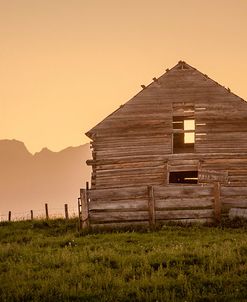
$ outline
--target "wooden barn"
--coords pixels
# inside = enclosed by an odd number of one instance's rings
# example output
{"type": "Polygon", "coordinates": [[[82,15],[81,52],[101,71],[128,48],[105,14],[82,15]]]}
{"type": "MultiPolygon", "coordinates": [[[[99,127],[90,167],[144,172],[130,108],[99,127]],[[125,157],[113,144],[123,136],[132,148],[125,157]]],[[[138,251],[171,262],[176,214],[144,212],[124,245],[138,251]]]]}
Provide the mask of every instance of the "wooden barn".
{"type": "Polygon", "coordinates": [[[195,221],[206,222],[220,220],[222,215],[238,211],[244,215],[247,207],[247,103],[242,99],[201,72],[181,60],[177,65],[158,78],[153,78],[153,82],[146,87],[142,85],[142,90],[130,100],[85,134],[91,139],[92,160],[88,160],[87,164],[92,166],[91,188],[81,189],[79,201],[80,218],[83,226],[89,225],[103,225],[149,224],[150,226],[170,220],[191,222],[195,221]]]}

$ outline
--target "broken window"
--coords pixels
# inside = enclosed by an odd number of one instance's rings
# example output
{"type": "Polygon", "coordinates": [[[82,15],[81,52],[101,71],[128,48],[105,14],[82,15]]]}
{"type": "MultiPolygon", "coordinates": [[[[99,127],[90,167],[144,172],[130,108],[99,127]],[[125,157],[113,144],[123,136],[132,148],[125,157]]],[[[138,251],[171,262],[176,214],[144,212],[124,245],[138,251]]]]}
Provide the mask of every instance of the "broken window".
{"type": "Polygon", "coordinates": [[[169,175],[169,183],[189,184],[197,184],[198,182],[198,171],[181,171],[177,172],[170,172],[169,175]]]}
{"type": "Polygon", "coordinates": [[[193,118],[188,117],[184,116],[174,116],[173,119],[173,153],[181,153],[194,152],[195,136],[195,119],[193,118]]]}

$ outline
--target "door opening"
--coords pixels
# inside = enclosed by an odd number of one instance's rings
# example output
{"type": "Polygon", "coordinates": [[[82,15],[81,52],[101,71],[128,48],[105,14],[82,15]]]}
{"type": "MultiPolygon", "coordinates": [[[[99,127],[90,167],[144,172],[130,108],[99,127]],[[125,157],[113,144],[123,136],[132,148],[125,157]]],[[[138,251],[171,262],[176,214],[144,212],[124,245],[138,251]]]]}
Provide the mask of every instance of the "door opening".
{"type": "Polygon", "coordinates": [[[181,171],[177,172],[170,172],[169,175],[169,183],[189,184],[197,184],[198,182],[198,171],[181,171]]]}

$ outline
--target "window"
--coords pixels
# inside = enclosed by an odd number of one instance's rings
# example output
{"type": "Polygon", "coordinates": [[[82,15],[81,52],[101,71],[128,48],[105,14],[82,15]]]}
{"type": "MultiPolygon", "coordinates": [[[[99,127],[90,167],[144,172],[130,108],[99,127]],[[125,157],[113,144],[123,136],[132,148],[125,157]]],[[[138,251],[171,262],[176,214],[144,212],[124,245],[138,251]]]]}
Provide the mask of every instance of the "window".
{"type": "Polygon", "coordinates": [[[169,175],[169,183],[188,184],[197,184],[198,182],[198,171],[181,171],[177,172],[170,172],[169,175]]]}
{"type": "Polygon", "coordinates": [[[182,116],[174,116],[173,119],[173,153],[179,153],[194,152],[195,134],[195,119],[190,117],[182,116]]]}

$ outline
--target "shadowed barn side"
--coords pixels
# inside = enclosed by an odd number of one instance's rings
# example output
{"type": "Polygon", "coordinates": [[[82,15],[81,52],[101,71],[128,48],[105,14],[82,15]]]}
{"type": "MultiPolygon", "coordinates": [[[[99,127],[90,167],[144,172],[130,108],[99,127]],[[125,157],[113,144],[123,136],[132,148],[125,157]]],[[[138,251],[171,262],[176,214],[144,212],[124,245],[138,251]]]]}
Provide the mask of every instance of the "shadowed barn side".
{"type": "Polygon", "coordinates": [[[153,82],[146,87],[130,100],[85,134],[91,139],[92,160],[88,160],[87,164],[92,166],[91,188],[81,189],[80,204],[82,225],[126,225],[145,224],[153,226],[158,222],[162,223],[166,221],[207,222],[220,221],[222,214],[228,213],[229,209],[239,208],[239,213],[244,213],[243,208],[247,208],[247,103],[227,89],[183,61],[180,61],[177,65],[158,78],[153,78],[153,82]]]}

